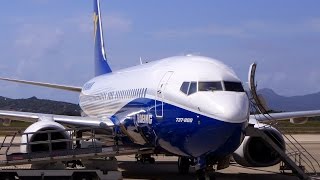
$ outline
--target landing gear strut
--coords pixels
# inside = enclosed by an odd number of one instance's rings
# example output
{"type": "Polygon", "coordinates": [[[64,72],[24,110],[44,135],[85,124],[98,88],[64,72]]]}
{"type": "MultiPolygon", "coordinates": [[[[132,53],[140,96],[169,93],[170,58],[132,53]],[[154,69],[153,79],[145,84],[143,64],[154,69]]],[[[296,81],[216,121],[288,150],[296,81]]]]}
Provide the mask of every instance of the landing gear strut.
{"type": "Polygon", "coordinates": [[[208,165],[207,159],[204,157],[199,157],[196,162],[195,169],[196,167],[196,172],[197,180],[215,180],[214,171],[215,173],[215,171],[212,164],[210,162],[208,165]]]}
{"type": "Polygon", "coordinates": [[[189,168],[191,163],[189,158],[183,157],[179,157],[178,160],[178,170],[180,174],[188,174],[189,172],[189,168]]]}
{"type": "Polygon", "coordinates": [[[210,168],[210,166],[204,169],[200,169],[196,171],[197,180],[215,180],[214,169],[213,170],[212,165],[210,168]]]}

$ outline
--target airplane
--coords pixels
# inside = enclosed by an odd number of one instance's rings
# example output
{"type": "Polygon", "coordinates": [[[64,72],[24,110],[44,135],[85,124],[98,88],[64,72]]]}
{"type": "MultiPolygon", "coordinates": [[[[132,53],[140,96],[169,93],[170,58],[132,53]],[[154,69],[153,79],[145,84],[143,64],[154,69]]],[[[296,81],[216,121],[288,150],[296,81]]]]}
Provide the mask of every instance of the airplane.
{"type": "MultiPolygon", "coordinates": [[[[0,110],[0,118],[21,121],[33,122],[24,132],[36,132],[47,129],[62,130],[67,126],[86,127],[94,127],[106,129],[120,137],[119,142],[129,146],[138,145],[142,147],[153,147],[161,153],[178,156],[178,169],[181,174],[188,173],[190,166],[194,166],[200,179],[206,176],[208,167],[221,163],[232,155],[237,163],[244,166],[257,167],[265,167],[279,163],[280,157],[273,155],[274,150],[265,145],[262,152],[258,152],[258,145],[264,144],[262,139],[257,139],[253,141],[251,137],[245,135],[245,129],[250,124],[254,124],[256,128],[268,130],[283,144],[283,139],[281,135],[276,129],[258,126],[259,122],[267,121],[267,117],[250,115],[249,105],[250,101],[242,82],[233,70],[222,62],[209,57],[191,55],[170,57],[115,71],[109,66],[105,49],[99,0],[93,0],[94,6],[94,47],[95,77],[91,79],[81,87],[5,78],[0,78],[1,80],[59,89],[79,93],[79,104],[85,115],[81,117],[25,112],[7,111],[0,110]]],[[[275,119],[295,119],[311,117],[320,115],[320,110],[315,111],[309,111],[278,113],[270,115],[275,119]]],[[[21,152],[30,152],[38,150],[25,146],[21,146],[21,152]]],[[[23,138],[21,143],[32,142],[36,135],[23,138]]],[[[65,134],[63,138],[70,138],[65,134]]]]}

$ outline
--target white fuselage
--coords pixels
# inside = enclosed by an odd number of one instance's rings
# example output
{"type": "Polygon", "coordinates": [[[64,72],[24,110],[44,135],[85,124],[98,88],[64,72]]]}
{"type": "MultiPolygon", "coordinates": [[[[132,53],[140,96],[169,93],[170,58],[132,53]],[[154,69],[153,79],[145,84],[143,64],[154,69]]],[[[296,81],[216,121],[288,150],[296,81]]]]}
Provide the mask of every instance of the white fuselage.
{"type": "MultiPolygon", "coordinates": [[[[175,120],[177,124],[181,123],[188,124],[188,121],[200,121],[197,117],[202,116],[228,123],[246,123],[249,118],[249,103],[248,98],[245,92],[227,91],[223,84],[223,90],[215,91],[198,91],[189,95],[181,91],[182,82],[241,82],[232,69],[228,67],[219,61],[210,58],[198,56],[176,56],[149,63],[144,64],[97,77],[94,78],[84,85],[80,98],[80,105],[84,112],[89,116],[100,118],[101,120],[106,119],[111,117],[115,117],[115,124],[121,125],[131,114],[148,113],[152,114],[147,116],[158,123],[162,122],[161,119],[165,119],[166,113],[175,114],[169,108],[164,105],[170,105],[197,115],[193,118],[181,114],[177,115],[175,120]],[[139,103],[135,105],[131,105],[133,101],[137,100],[148,99],[148,104],[139,103]]],[[[144,144],[144,142],[136,138],[137,143],[144,144]]],[[[135,137],[132,133],[130,138],[135,139],[135,137]]],[[[130,132],[126,133],[130,136],[130,132]]],[[[155,138],[157,136],[155,131],[155,138]]]]}

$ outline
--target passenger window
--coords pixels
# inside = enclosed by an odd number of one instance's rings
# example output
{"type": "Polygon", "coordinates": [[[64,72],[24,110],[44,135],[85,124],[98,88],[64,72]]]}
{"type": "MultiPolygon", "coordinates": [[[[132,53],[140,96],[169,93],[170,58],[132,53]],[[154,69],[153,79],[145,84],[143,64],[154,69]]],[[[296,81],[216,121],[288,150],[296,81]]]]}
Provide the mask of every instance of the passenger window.
{"type": "Polygon", "coordinates": [[[223,90],[222,85],[222,83],[220,82],[199,82],[199,91],[221,91],[223,90]]]}
{"type": "Polygon", "coordinates": [[[197,92],[197,82],[191,82],[188,93],[188,95],[192,94],[196,92],[197,92]]]}
{"type": "Polygon", "coordinates": [[[190,82],[183,82],[180,89],[184,94],[187,94],[188,92],[188,90],[190,82]]]}
{"type": "Polygon", "coordinates": [[[146,97],[147,89],[148,88],[144,88],[143,91],[143,97],[146,97]]]}

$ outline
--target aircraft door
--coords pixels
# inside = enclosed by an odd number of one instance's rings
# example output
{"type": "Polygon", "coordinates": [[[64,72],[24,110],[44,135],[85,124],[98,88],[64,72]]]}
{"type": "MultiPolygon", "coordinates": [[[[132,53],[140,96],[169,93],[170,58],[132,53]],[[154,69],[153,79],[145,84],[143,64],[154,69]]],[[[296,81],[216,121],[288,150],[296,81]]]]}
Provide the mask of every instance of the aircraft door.
{"type": "Polygon", "coordinates": [[[166,72],[160,81],[157,88],[155,103],[155,111],[156,117],[162,118],[163,116],[163,105],[164,105],[163,101],[165,97],[164,98],[164,93],[169,80],[171,77],[173,73],[173,71],[169,71],[167,72],[166,72]]]}

